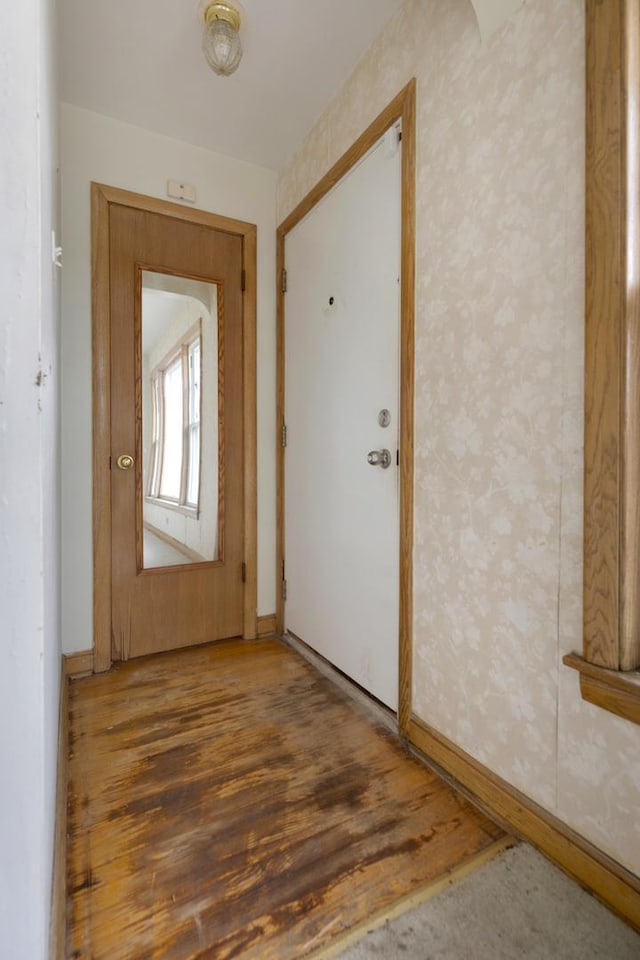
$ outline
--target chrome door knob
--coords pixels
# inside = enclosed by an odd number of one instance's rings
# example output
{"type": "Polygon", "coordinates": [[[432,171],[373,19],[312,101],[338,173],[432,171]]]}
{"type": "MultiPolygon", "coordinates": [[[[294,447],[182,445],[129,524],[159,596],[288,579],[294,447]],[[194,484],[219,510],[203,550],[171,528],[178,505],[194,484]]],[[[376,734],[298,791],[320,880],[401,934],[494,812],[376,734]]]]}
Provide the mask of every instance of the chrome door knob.
{"type": "Polygon", "coordinates": [[[368,463],[373,466],[379,466],[383,469],[387,469],[391,464],[391,455],[389,449],[384,449],[380,450],[373,450],[368,453],[367,458],[368,463]]]}

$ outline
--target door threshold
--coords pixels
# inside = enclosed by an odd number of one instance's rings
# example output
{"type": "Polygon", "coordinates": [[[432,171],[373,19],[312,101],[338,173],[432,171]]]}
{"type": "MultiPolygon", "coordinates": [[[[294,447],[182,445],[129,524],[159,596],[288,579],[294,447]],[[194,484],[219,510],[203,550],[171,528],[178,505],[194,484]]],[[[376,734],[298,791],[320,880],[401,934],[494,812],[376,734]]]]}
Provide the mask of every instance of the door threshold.
{"type": "Polygon", "coordinates": [[[323,675],[332,681],[338,688],[352,699],[367,709],[375,720],[397,736],[399,734],[397,713],[388,707],[360,685],[290,631],[285,631],[281,636],[282,641],[312,665],[323,675]]]}

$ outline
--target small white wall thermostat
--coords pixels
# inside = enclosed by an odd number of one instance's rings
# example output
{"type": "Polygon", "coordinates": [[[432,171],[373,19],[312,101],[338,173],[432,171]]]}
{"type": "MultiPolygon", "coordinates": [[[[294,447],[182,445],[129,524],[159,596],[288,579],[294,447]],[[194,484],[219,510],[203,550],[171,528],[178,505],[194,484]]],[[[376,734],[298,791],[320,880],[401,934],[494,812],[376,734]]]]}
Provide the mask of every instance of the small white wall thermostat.
{"type": "Polygon", "coordinates": [[[194,186],[185,183],[181,181],[173,180],[168,180],[167,185],[167,195],[172,198],[192,203],[196,203],[196,191],[194,186]]]}

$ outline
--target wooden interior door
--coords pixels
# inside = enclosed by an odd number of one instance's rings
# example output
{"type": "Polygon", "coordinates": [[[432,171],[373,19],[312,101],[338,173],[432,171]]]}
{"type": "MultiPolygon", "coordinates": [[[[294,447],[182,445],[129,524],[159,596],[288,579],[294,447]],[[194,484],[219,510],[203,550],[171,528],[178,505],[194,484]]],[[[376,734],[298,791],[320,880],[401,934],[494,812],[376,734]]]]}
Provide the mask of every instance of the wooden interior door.
{"type": "MultiPolygon", "coordinates": [[[[246,578],[244,524],[245,511],[243,469],[243,238],[226,231],[128,205],[111,204],[109,217],[110,387],[111,545],[111,655],[116,661],[243,634],[244,592],[246,578]],[[199,302],[178,292],[188,280],[195,290],[213,290],[211,315],[216,317],[212,332],[196,341],[198,322],[191,327],[190,339],[177,340],[164,363],[155,366],[152,377],[143,362],[145,277],[151,279],[169,299],[199,302]],[[175,478],[176,492],[190,468],[191,486],[208,476],[217,489],[214,542],[210,552],[200,553],[185,545],[182,559],[180,542],[159,528],[175,520],[197,525],[202,515],[202,490],[191,494],[192,506],[176,493],[171,501],[159,482],[151,481],[154,462],[160,463],[158,477],[175,478]],[[167,371],[172,365],[184,397],[184,412],[191,406],[198,413],[175,426],[173,413],[162,405],[171,393],[167,371]],[[195,341],[202,357],[206,351],[216,365],[211,388],[180,364],[183,353],[192,366],[195,341]],[[147,532],[161,552],[152,562],[147,542],[147,532]],[[209,437],[204,431],[204,404],[214,425],[209,437]],[[155,461],[148,448],[161,442],[160,460],[155,461]],[[150,428],[144,417],[160,422],[149,440],[150,428]],[[148,411],[147,383],[154,405],[152,414],[148,411]],[[154,510],[154,526],[147,522],[148,512],[154,510]]],[[[174,333],[171,329],[163,334],[168,345],[174,333]]]]}

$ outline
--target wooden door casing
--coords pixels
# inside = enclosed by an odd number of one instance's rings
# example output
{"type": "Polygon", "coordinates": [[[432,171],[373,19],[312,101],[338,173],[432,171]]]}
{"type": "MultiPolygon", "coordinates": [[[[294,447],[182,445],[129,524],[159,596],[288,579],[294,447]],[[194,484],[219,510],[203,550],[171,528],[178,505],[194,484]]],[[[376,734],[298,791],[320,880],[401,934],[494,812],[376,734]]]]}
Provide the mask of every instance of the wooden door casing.
{"type": "MultiPolygon", "coordinates": [[[[396,120],[402,120],[402,221],[400,382],[400,543],[398,727],[402,732],[406,732],[412,713],[413,561],[414,463],[415,242],[416,87],[416,80],[412,79],[282,222],[277,231],[276,271],[277,283],[277,421],[279,429],[285,426],[285,302],[286,294],[285,243],[287,235],[369,150],[396,120]]],[[[278,443],[276,464],[277,476],[277,530],[276,569],[281,573],[285,568],[285,460],[283,447],[278,443]]],[[[277,591],[276,630],[284,631],[284,591],[277,591]]]]}
{"type": "Polygon", "coordinates": [[[94,670],[106,670],[114,660],[231,636],[256,637],[256,488],[255,320],[256,226],[93,183],[94,441],[94,670]],[[136,387],[135,287],[140,268],[169,272],[222,282],[226,321],[224,333],[225,365],[231,374],[225,378],[224,405],[227,411],[224,495],[226,517],[224,551],[218,561],[156,572],[138,569],[138,531],[141,500],[141,471],[126,473],[110,468],[120,454],[137,450],[139,426],[139,382],[136,387]],[[124,555],[118,544],[123,537],[127,547],[124,555]],[[120,389],[120,376],[128,386],[120,389]],[[165,226],[169,237],[161,237],[165,226]]]}

